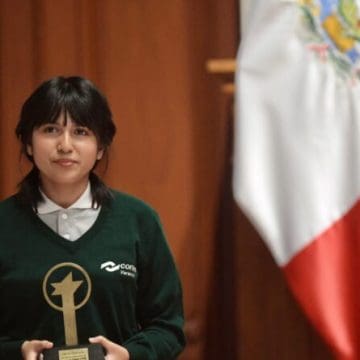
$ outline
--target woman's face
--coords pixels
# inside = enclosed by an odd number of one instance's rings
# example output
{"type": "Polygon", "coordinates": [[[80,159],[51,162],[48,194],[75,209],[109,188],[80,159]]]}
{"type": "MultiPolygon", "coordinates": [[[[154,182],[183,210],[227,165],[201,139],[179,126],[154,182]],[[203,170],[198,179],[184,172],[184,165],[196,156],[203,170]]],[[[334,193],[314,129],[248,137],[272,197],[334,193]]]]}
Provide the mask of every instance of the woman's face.
{"type": "Polygon", "coordinates": [[[72,121],[71,117],[67,114],[66,125],[64,113],[61,113],[56,122],[43,125],[33,131],[31,145],[27,145],[27,153],[32,156],[35,164],[39,170],[42,184],[44,188],[67,185],[72,192],[78,188],[84,188],[88,181],[90,171],[94,167],[96,160],[100,160],[103,154],[103,150],[99,149],[99,145],[95,136],[91,130],[85,127],[78,125],[72,121]]]}

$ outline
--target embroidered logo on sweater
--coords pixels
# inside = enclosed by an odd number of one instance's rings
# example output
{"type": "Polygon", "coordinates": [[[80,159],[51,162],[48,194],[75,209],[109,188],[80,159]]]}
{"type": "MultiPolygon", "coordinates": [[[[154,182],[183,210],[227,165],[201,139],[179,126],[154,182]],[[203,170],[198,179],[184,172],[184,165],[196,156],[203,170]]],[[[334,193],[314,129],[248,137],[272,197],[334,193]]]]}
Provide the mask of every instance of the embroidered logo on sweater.
{"type": "Polygon", "coordinates": [[[137,270],[135,266],[131,264],[124,263],[116,264],[116,263],[112,261],[108,261],[101,264],[100,268],[109,272],[121,271],[120,272],[120,274],[126,276],[132,277],[134,278],[136,276],[137,270]]]}

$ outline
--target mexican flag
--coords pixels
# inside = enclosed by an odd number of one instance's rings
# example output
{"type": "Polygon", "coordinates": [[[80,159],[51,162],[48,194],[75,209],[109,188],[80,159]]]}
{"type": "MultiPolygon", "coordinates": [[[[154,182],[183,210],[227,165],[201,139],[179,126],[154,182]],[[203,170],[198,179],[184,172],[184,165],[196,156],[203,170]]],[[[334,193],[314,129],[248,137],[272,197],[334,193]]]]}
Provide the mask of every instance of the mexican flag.
{"type": "Polygon", "coordinates": [[[238,55],[236,81],[236,114],[233,187],[235,199],[253,223],[270,249],[277,263],[282,269],[295,296],[313,324],[331,347],[338,359],[360,359],[360,62],[360,0],[252,0],[247,3],[242,39],[238,55]]]}

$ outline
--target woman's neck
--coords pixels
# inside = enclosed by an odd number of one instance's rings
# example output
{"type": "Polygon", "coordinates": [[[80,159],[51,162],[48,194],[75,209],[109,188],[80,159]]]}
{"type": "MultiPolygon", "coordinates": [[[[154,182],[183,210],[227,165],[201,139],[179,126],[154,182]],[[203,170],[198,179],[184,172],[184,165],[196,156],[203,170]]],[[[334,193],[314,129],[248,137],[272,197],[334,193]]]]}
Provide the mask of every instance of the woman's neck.
{"type": "Polygon", "coordinates": [[[50,183],[46,181],[42,181],[41,189],[48,198],[63,208],[67,208],[76,202],[81,196],[85,191],[88,185],[89,180],[87,179],[79,184],[70,186],[62,184],[50,183]]]}

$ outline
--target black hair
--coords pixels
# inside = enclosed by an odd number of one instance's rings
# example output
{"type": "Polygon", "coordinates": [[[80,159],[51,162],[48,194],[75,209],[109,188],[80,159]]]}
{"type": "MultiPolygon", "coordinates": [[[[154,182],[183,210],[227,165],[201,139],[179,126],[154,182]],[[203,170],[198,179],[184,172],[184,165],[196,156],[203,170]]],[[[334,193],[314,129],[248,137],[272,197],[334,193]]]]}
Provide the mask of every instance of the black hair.
{"type": "MultiPolygon", "coordinates": [[[[78,76],[66,77],[59,76],[44,82],[36,89],[25,102],[22,107],[18,123],[15,132],[22,145],[21,152],[33,163],[33,168],[21,181],[18,186],[19,190],[18,195],[22,200],[36,209],[39,202],[44,200],[39,190],[40,184],[40,180],[39,171],[34,162],[32,157],[27,151],[27,146],[31,144],[33,131],[44,124],[56,122],[60,114],[63,112],[66,120],[68,114],[77,125],[88,127],[96,137],[100,147],[105,153],[110,145],[116,132],[116,128],[112,118],[112,114],[105,96],[97,89],[93,83],[86,79],[78,76]]],[[[100,206],[106,204],[111,198],[111,193],[109,189],[92,170],[89,177],[93,202],[93,206],[100,206]]]]}

